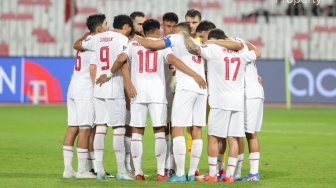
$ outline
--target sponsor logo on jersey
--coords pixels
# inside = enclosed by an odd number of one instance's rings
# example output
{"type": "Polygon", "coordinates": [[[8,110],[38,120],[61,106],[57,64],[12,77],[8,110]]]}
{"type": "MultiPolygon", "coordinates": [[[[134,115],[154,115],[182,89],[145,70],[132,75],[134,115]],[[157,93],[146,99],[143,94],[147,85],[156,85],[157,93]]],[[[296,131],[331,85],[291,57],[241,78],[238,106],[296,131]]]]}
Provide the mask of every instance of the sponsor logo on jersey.
{"type": "Polygon", "coordinates": [[[87,37],[84,41],[86,42],[90,40],[91,38],[90,36],[88,39],[87,37]]]}
{"type": "Polygon", "coordinates": [[[124,51],[127,47],[128,46],[124,46],[123,44],[123,49],[124,51]]]}
{"type": "Polygon", "coordinates": [[[207,45],[203,45],[200,47],[204,48],[209,47],[207,45]]]}

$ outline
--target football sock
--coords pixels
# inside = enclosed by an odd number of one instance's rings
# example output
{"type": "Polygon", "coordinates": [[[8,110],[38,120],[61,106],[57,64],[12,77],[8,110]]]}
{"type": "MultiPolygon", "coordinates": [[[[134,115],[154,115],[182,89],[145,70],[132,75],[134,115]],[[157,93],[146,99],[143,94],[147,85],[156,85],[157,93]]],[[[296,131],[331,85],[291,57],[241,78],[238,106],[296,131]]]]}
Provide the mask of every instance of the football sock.
{"type": "Polygon", "coordinates": [[[83,172],[87,171],[86,166],[88,153],[88,149],[78,148],[77,149],[78,166],[78,171],[76,172],[81,173],[85,173],[83,172]]]}
{"type": "Polygon", "coordinates": [[[116,158],[118,169],[118,173],[124,173],[126,172],[125,159],[125,145],[124,141],[125,129],[124,127],[122,128],[117,128],[113,129],[113,147],[116,158]]]}
{"type": "Polygon", "coordinates": [[[155,145],[155,153],[157,161],[157,174],[159,174],[163,176],[164,174],[165,160],[167,149],[166,141],[165,137],[165,133],[163,132],[159,132],[161,133],[155,133],[155,140],[156,138],[155,145]]]}
{"type": "Polygon", "coordinates": [[[69,170],[73,170],[72,164],[73,154],[73,146],[64,146],[63,144],[63,151],[64,165],[64,169],[69,170]]]}
{"type": "Polygon", "coordinates": [[[250,163],[250,172],[251,174],[255,174],[258,173],[259,167],[260,152],[253,152],[255,153],[250,153],[249,157],[250,163]]]}
{"type": "Polygon", "coordinates": [[[124,137],[125,149],[125,162],[127,171],[128,171],[132,170],[131,163],[131,137],[124,136],[126,137],[124,137]]]}
{"type": "Polygon", "coordinates": [[[237,165],[234,173],[235,177],[239,177],[240,179],[241,175],[241,171],[243,163],[244,158],[244,154],[239,154],[238,157],[237,161],[237,165]]]}
{"type": "Polygon", "coordinates": [[[226,177],[228,177],[233,176],[237,163],[237,158],[229,157],[228,158],[228,166],[226,172],[226,177]]]}
{"type": "Polygon", "coordinates": [[[131,148],[132,155],[135,171],[135,175],[139,175],[137,174],[143,175],[142,166],[142,156],[143,152],[142,137],[143,137],[142,135],[137,133],[133,133],[132,135],[131,148]]]}
{"type": "Polygon", "coordinates": [[[176,164],[176,174],[177,176],[181,176],[185,174],[185,163],[186,145],[185,138],[182,136],[178,136],[173,139],[173,151],[176,164]]]}
{"type": "Polygon", "coordinates": [[[217,159],[216,157],[212,157],[208,156],[209,173],[210,176],[215,176],[217,173],[217,169],[216,171],[217,162],[216,164],[217,159]]]}
{"type": "Polygon", "coordinates": [[[201,139],[196,139],[198,140],[193,140],[192,143],[190,159],[190,166],[188,174],[188,176],[195,175],[195,172],[198,166],[202,152],[203,142],[201,139]]]}
{"type": "Polygon", "coordinates": [[[104,150],[104,146],[105,136],[107,131],[107,127],[105,126],[97,126],[96,129],[96,134],[94,140],[94,151],[95,159],[96,169],[95,169],[97,173],[101,174],[105,174],[105,171],[103,165],[104,150]]]}

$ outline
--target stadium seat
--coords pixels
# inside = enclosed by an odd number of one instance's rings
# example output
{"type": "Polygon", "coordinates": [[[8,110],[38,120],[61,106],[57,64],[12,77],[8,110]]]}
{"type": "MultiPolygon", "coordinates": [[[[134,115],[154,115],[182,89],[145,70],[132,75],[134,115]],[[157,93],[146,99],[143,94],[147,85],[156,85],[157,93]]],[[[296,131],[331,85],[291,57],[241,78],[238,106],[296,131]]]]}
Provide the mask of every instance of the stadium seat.
{"type": "Polygon", "coordinates": [[[1,43],[0,46],[0,56],[8,56],[9,54],[9,47],[7,43],[1,43]]]}

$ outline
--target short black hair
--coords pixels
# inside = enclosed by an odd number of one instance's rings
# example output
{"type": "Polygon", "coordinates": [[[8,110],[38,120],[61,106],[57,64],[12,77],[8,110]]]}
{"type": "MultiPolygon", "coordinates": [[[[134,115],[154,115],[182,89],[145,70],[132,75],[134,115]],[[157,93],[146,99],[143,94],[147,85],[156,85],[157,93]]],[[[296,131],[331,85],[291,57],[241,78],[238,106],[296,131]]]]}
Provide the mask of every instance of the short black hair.
{"type": "Polygon", "coordinates": [[[175,13],[171,12],[168,12],[164,14],[163,17],[163,21],[169,21],[178,23],[178,17],[175,13]]]}
{"type": "Polygon", "coordinates": [[[101,25],[102,25],[104,21],[106,18],[105,14],[97,13],[99,14],[93,14],[87,17],[86,24],[87,28],[91,31],[89,32],[95,32],[96,28],[101,25]]]}
{"type": "Polygon", "coordinates": [[[202,19],[201,14],[198,10],[193,9],[189,9],[191,10],[188,10],[185,16],[186,17],[192,17],[193,18],[198,16],[200,19],[201,20],[202,19]]]}
{"type": "Polygon", "coordinates": [[[133,20],[137,17],[145,17],[145,14],[143,12],[139,11],[135,11],[130,14],[130,18],[133,20]]]}
{"type": "Polygon", "coordinates": [[[179,27],[183,29],[189,33],[190,35],[191,29],[190,25],[186,22],[181,22],[177,24],[176,23],[175,27],[179,27]]]}
{"type": "Polygon", "coordinates": [[[122,27],[126,24],[130,26],[132,29],[133,27],[133,23],[131,19],[128,15],[122,14],[115,16],[114,19],[113,24],[113,28],[118,29],[122,29],[122,27]]]}
{"type": "Polygon", "coordinates": [[[160,25],[159,21],[158,21],[154,19],[149,19],[145,21],[142,26],[143,28],[144,34],[147,35],[147,34],[155,32],[155,31],[160,29],[160,25]]]}
{"type": "Polygon", "coordinates": [[[223,30],[219,29],[213,29],[209,32],[208,37],[208,39],[212,38],[219,39],[224,39],[228,38],[225,34],[223,30]]]}
{"type": "Polygon", "coordinates": [[[196,32],[209,31],[209,30],[217,28],[216,27],[216,26],[213,22],[205,20],[203,21],[201,21],[197,27],[196,30],[196,32]]]}

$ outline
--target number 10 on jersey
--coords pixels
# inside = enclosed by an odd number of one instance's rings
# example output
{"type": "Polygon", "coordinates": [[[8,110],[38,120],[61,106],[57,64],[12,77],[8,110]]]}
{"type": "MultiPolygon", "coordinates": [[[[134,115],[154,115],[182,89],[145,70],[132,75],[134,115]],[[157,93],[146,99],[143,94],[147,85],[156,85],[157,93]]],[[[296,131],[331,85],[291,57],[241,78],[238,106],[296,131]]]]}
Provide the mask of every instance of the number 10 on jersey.
{"type": "Polygon", "coordinates": [[[156,51],[148,50],[144,52],[143,50],[139,50],[137,54],[139,55],[139,73],[143,73],[144,69],[144,66],[145,66],[145,72],[149,73],[153,73],[157,71],[157,70],[158,52],[156,51]],[[145,61],[145,65],[144,65],[144,61],[145,61]],[[145,53],[145,58],[144,56],[145,53]]]}

